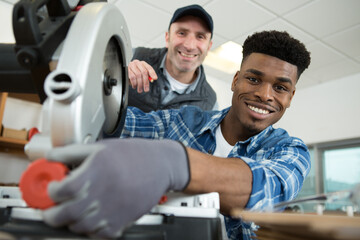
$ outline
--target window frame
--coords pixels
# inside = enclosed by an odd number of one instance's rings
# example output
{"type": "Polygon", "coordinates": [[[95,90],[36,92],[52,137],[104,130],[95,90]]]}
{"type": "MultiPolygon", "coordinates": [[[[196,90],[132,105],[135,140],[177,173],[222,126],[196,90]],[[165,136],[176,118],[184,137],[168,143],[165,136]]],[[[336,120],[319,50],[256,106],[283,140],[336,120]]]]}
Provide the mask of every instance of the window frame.
{"type": "Polygon", "coordinates": [[[324,152],[330,150],[345,149],[347,148],[360,147],[360,138],[356,138],[352,139],[342,140],[313,144],[309,144],[307,145],[309,149],[314,151],[313,154],[314,159],[313,160],[315,171],[315,193],[318,194],[324,193],[325,188],[324,177],[324,152]]]}

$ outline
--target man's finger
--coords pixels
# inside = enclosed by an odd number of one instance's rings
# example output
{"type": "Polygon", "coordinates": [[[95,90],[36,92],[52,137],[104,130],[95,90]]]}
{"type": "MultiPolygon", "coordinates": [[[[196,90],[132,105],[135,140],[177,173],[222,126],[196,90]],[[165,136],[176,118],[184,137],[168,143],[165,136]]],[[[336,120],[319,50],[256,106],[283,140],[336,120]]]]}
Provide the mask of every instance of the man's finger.
{"type": "Polygon", "coordinates": [[[149,65],[148,65],[147,69],[149,76],[149,77],[150,82],[154,82],[153,81],[158,79],[158,77],[154,69],[149,65]]]}
{"type": "Polygon", "coordinates": [[[55,148],[51,150],[46,153],[46,158],[52,161],[62,162],[63,163],[67,165],[74,164],[78,165],[88,156],[94,152],[99,150],[99,146],[95,146],[91,144],[74,144],[72,145],[67,145],[69,146],[55,148]]]}
{"type": "MultiPolygon", "coordinates": [[[[76,169],[71,172],[61,181],[53,181],[48,184],[47,192],[52,200],[58,203],[70,199],[72,199],[79,195],[84,194],[85,194],[89,187],[89,182],[85,179],[82,176],[81,170],[76,169]]],[[[83,166],[78,167],[83,169],[83,166]]]]}
{"type": "Polygon", "coordinates": [[[128,68],[128,71],[130,84],[133,89],[137,88],[136,74],[134,73],[132,69],[131,70],[129,66],[128,68]]]}
{"type": "Polygon", "coordinates": [[[79,221],[88,210],[88,204],[84,204],[88,195],[83,192],[76,197],[63,203],[61,203],[42,212],[43,218],[46,223],[54,227],[64,226],[74,222],[79,221]]]}

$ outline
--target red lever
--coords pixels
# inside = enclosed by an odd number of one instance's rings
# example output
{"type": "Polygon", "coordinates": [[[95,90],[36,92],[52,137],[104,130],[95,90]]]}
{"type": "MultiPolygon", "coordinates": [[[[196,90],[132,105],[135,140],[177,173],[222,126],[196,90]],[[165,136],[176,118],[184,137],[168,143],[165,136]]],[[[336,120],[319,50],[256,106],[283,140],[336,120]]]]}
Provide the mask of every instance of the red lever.
{"type": "Polygon", "coordinates": [[[43,209],[45,209],[55,205],[55,203],[50,197],[47,192],[47,187],[50,181],[59,181],[63,179],[66,175],[69,170],[65,165],[61,163],[48,161],[44,158],[37,160],[30,164],[26,170],[22,175],[20,181],[19,186],[22,193],[22,197],[29,207],[43,209]]]}
{"type": "Polygon", "coordinates": [[[40,133],[38,129],[35,127],[31,128],[28,132],[28,140],[32,140],[30,139],[36,134],[40,133]]]}
{"type": "Polygon", "coordinates": [[[162,204],[166,203],[168,199],[166,195],[163,195],[160,199],[158,203],[158,204],[162,204]]]}

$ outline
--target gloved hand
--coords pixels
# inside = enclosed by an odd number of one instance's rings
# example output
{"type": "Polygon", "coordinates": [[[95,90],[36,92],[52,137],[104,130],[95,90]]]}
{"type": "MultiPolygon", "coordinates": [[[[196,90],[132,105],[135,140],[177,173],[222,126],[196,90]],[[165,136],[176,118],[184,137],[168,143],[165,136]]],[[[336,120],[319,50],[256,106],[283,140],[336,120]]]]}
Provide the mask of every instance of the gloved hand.
{"type": "Polygon", "coordinates": [[[58,204],[42,212],[45,223],[55,227],[62,226],[68,226],[71,231],[97,237],[114,238],[120,236],[124,228],[144,214],[149,212],[152,207],[157,204],[163,194],[170,190],[180,191],[186,187],[190,179],[188,158],[186,150],[181,143],[169,140],[152,140],[131,138],[133,139],[110,139],[87,145],[71,145],[51,150],[46,156],[50,160],[62,162],[67,165],[71,164],[80,165],[76,168],[61,182],[51,182],[48,186],[48,194],[58,204]]]}

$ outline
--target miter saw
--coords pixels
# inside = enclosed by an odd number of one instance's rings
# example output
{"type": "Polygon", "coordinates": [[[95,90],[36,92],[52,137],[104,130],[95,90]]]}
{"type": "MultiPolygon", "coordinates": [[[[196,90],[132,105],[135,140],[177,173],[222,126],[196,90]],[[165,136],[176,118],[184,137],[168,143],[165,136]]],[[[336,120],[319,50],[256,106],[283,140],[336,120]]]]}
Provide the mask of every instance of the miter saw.
{"type": "MultiPolygon", "coordinates": [[[[119,9],[112,4],[104,2],[91,2],[79,6],[79,1],[49,0],[27,1],[23,0],[14,5],[13,23],[16,45],[1,45],[0,50],[6,52],[10,60],[18,59],[10,69],[14,72],[0,70],[2,91],[23,92],[15,85],[3,81],[7,78],[33,82],[31,91],[36,90],[43,104],[42,111],[40,133],[34,135],[25,147],[25,152],[31,160],[42,158],[50,148],[77,143],[92,143],[102,138],[117,137],[124,123],[127,105],[128,84],[127,65],[131,58],[131,44],[127,25],[119,9]],[[11,49],[15,50],[11,56],[11,49]]],[[[125,231],[121,239],[221,239],[221,230],[219,214],[219,194],[213,193],[191,196],[178,193],[169,193],[165,202],[154,207],[150,213],[145,215],[125,231]]],[[[40,211],[29,207],[22,199],[18,187],[2,187],[0,191],[0,238],[2,231],[16,238],[26,237],[30,239],[62,238],[83,239],[87,237],[76,235],[65,229],[53,229],[43,224],[40,211]]]]}
{"type": "Polygon", "coordinates": [[[128,88],[127,65],[131,57],[131,45],[126,23],[121,13],[114,5],[105,3],[92,3],[84,5],[76,16],[71,26],[64,42],[56,52],[60,52],[56,68],[46,77],[44,88],[47,98],[43,105],[43,120],[42,133],[34,135],[25,148],[26,153],[31,160],[43,157],[48,148],[67,145],[74,143],[91,143],[105,136],[109,137],[120,128],[124,122],[126,113],[128,88]]]}

